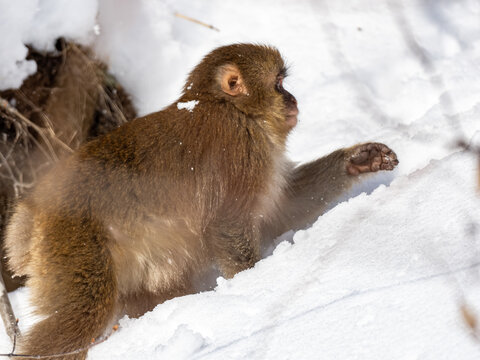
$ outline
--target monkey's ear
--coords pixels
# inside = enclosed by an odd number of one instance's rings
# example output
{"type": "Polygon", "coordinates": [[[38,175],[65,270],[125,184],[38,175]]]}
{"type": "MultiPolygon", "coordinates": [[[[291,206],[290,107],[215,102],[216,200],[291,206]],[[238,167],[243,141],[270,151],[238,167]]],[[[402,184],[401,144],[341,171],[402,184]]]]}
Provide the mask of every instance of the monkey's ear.
{"type": "Polygon", "coordinates": [[[234,65],[229,64],[221,67],[219,73],[219,83],[220,81],[222,91],[227,94],[232,96],[236,96],[242,94],[246,95],[248,92],[242,77],[238,68],[234,65]]]}

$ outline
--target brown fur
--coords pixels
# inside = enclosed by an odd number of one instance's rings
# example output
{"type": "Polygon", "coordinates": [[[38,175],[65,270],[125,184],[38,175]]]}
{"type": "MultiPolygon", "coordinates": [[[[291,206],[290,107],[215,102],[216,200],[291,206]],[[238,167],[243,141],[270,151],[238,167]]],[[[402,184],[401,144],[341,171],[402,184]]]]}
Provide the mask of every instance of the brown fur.
{"type": "MultiPolygon", "coordinates": [[[[297,119],[296,99],[281,86],[285,66],[277,50],[266,46],[240,44],[220,48],[207,55],[188,77],[181,99],[164,110],[135,120],[87,144],[45,176],[28,198],[19,204],[10,224],[6,243],[12,269],[20,275],[27,274],[37,312],[45,317],[21,342],[21,352],[29,354],[50,354],[72,350],[87,345],[92,337],[98,337],[115,317],[124,312],[137,317],[160,301],[194,291],[193,282],[215,263],[226,278],[253,266],[260,257],[261,239],[269,240],[289,229],[302,227],[325,210],[325,203],[337,197],[357,179],[354,173],[393,168],[397,161],[393,152],[382,144],[370,144],[339,150],[324,158],[296,168],[284,155],[286,137],[297,119]],[[192,110],[178,108],[187,101],[199,101],[192,110]]],[[[67,359],[84,359],[85,352],[75,356],[67,359]]]]}

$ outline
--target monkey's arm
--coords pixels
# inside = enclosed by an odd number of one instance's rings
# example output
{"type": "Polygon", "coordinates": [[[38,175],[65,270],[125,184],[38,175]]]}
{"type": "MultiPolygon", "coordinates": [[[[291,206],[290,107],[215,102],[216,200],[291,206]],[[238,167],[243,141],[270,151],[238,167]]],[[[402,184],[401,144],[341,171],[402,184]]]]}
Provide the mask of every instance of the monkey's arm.
{"type": "Polygon", "coordinates": [[[314,221],[329,208],[330,204],[351,188],[354,183],[359,181],[359,174],[369,172],[375,172],[379,170],[392,170],[398,163],[396,155],[392,150],[383,144],[374,143],[356,145],[350,148],[340,149],[324,157],[292,169],[288,175],[288,185],[284,192],[276,211],[266,218],[262,226],[262,237],[264,241],[269,241],[287,231],[303,228],[314,221]]]}

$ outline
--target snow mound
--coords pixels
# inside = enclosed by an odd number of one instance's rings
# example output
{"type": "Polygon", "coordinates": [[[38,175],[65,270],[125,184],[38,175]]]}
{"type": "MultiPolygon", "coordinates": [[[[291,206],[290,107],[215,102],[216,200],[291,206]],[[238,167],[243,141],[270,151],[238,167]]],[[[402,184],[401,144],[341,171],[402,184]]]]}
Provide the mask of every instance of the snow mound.
{"type": "Polygon", "coordinates": [[[26,44],[33,45],[37,50],[52,51],[57,37],[64,37],[84,44],[91,43],[93,37],[98,7],[97,0],[29,0],[16,2],[14,6],[10,0],[0,0],[0,33],[4,35],[0,44],[0,90],[20,87],[24,79],[36,71],[36,65],[34,61],[25,59],[28,51],[26,44]]]}
{"type": "Polygon", "coordinates": [[[389,187],[381,186],[369,196],[363,194],[339,205],[326,214],[311,228],[294,234],[294,245],[284,242],[279,245],[273,255],[259,262],[254,269],[242,272],[229,281],[219,278],[216,290],[171,300],[137,320],[122,319],[120,330],[107,341],[90,351],[89,359],[138,359],[150,354],[152,359],[178,353],[178,359],[278,359],[315,359],[321,354],[323,359],[349,359],[357,356],[370,359],[394,359],[413,358],[432,359],[449,358],[448,354],[463,359],[478,357],[478,347],[469,336],[459,314],[458,286],[469,288],[478,284],[475,276],[478,272],[479,259],[472,251],[475,244],[458,240],[458,234],[463,234],[470,224],[480,221],[480,206],[471,200],[471,193],[475,191],[475,158],[464,153],[458,153],[438,161],[408,176],[399,177],[389,187]],[[437,180],[455,174],[449,181],[440,184],[437,180]],[[459,344],[453,350],[451,343],[459,344]]]}
{"type": "MultiPolygon", "coordinates": [[[[358,1],[256,1],[212,0],[208,2],[128,0],[27,0],[19,2],[0,0],[0,31],[5,35],[0,46],[0,89],[14,87],[35,70],[35,64],[25,60],[25,44],[31,42],[42,48],[51,48],[56,35],[90,43],[133,97],[140,114],[161,109],[177,99],[187,75],[206,53],[218,46],[236,42],[268,43],[278,47],[291,66],[285,85],[297,98],[300,110],[299,123],[289,139],[289,154],[295,161],[306,162],[341,147],[369,140],[387,143],[397,154],[401,163],[395,172],[370,176],[309,228],[285,236],[271,255],[229,281],[220,277],[214,290],[170,300],[138,319],[122,318],[119,329],[105,342],[90,349],[88,359],[383,359],[479,359],[480,349],[460,316],[461,301],[467,301],[480,314],[479,248],[480,200],[476,186],[478,165],[474,156],[455,147],[459,139],[480,146],[480,4],[474,0],[407,0],[400,2],[358,1]],[[407,21],[411,33],[434,66],[427,71],[410,48],[399,25],[400,14],[407,21]],[[218,32],[177,17],[177,12],[216,26],[218,32]]],[[[24,288],[11,296],[23,329],[33,320],[28,315],[27,292],[24,288]]],[[[7,336],[2,335],[0,345],[7,353],[10,348],[7,336]]]]}

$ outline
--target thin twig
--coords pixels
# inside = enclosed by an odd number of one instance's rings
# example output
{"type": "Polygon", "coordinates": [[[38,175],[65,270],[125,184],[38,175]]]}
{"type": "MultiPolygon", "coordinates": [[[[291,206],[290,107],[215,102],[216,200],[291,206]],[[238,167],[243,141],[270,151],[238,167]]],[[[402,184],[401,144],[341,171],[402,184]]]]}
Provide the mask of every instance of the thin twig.
{"type": "MultiPolygon", "coordinates": [[[[1,152],[0,153],[0,167],[2,166],[7,170],[9,177],[5,177],[13,182],[14,191],[15,193],[15,197],[18,197],[20,193],[18,189],[19,188],[29,188],[33,186],[33,182],[31,183],[26,183],[21,180],[22,179],[17,179],[17,178],[13,172],[13,170],[1,152]]],[[[1,288],[1,283],[0,286],[1,288]]]]}
{"type": "Polygon", "coordinates": [[[16,325],[14,334],[12,350],[11,353],[13,354],[15,352],[16,348],[17,340],[19,334],[20,336],[20,331],[18,325],[19,320],[17,317],[16,321],[16,325]]]}
{"type": "Polygon", "coordinates": [[[44,141],[51,155],[54,160],[58,161],[58,158],[54,150],[48,137],[59,145],[64,149],[71,153],[73,153],[72,149],[62,141],[55,136],[53,132],[47,131],[34,123],[19,112],[17,109],[10,105],[8,101],[1,97],[0,98],[0,109],[2,109],[21,120],[27,125],[37,131],[44,141]],[[47,133],[49,135],[47,138],[47,133]]]}
{"type": "Polygon", "coordinates": [[[220,32],[220,30],[212,25],[204,23],[204,22],[198,20],[187,16],[179,13],[177,13],[173,14],[177,17],[190,21],[208,28],[214,30],[218,32],[220,32]]]}
{"type": "Polygon", "coordinates": [[[8,335],[11,339],[15,347],[16,336],[19,332],[17,321],[13,311],[3,279],[2,275],[0,270],[0,314],[4,323],[5,328],[8,335]]]}
{"type": "Polygon", "coordinates": [[[100,96],[99,96],[101,100],[112,116],[113,116],[112,109],[114,113],[120,117],[120,124],[124,124],[124,123],[128,122],[123,113],[123,112],[108,93],[106,92],[104,87],[100,85],[98,85],[98,89],[100,96]]]}
{"type": "MultiPolygon", "coordinates": [[[[56,136],[52,123],[50,119],[43,109],[38,106],[25,95],[21,88],[15,91],[15,92],[19,98],[20,98],[29,105],[33,109],[40,113],[45,126],[43,127],[36,126],[39,128],[34,130],[40,131],[37,129],[42,129],[44,133],[48,135],[52,139],[62,148],[68,153],[73,153],[73,149],[70,147],[56,136]]],[[[50,91],[54,91],[55,88],[51,88],[50,91]]],[[[17,110],[13,106],[12,109],[17,110]]]]}

